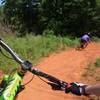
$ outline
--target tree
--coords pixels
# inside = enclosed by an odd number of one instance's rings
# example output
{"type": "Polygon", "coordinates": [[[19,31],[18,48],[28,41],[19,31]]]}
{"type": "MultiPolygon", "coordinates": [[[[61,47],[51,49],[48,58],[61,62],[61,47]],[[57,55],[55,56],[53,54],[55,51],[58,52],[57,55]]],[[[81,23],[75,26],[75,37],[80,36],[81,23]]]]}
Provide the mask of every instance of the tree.
{"type": "Polygon", "coordinates": [[[5,22],[9,24],[11,29],[14,30],[16,30],[20,32],[22,36],[23,35],[27,33],[31,33],[30,32],[36,31],[36,27],[38,20],[37,22],[38,18],[38,11],[37,2],[39,1],[35,0],[5,0],[4,11],[5,16],[4,18],[5,22]]]}
{"type": "Polygon", "coordinates": [[[44,15],[46,19],[48,24],[47,27],[48,27],[54,30],[56,34],[57,31],[57,34],[68,33],[78,34],[78,33],[80,34],[82,32],[91,30],[91,25],[92,21],[91,23],[93,17],[95,13],[96,1],[94,0],[62,0],[64,1],[60,0],[43,0],[43,4],[42,4],[44,11],[44,15]]]}
{"type": "MultiPolygon", "coordinates": [[[[41,34],[45,29],[53,31],[54,34],[59,35],[67,35],[72,34],[76,36],[77,35],[79,35],[84,32],[87,31],[95,30],[96,29],[92,26],[94,25],[98,25],[96,24],[98,20],[94,18],[99,15],[97,15],[96,10],[97,9],[96,0],[4,0],[4,22],[7,24],[9,24],[10,28],[15,31],[16,30],[22,34],[20,35],[23,35],[27,33],[37,33],[41,34]]],[[[98,24],[99,26],[99,23],[98,24]]]]}

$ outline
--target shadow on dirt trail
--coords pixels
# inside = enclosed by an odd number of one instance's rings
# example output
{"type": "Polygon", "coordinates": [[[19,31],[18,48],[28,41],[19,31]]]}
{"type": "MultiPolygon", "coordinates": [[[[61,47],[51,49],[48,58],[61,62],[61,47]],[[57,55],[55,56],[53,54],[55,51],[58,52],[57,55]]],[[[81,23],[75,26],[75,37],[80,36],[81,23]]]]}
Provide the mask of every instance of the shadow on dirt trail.
{"type": "MultiPolygon", "coordinates": [[[[73,81],[83,82],[82,78],[82,74],[84,73],[86,67],[89,62],[94,60],[98,57],[100,57],[100,44],[96,43],[91,43],[87,48],[81,51],[76,51],[75,49],[71,49],[68,51],[64,51],[57,54],[52,54],[51,56],[44,58],[40,64],[38,64],[38,68],[43,71],[52,75],[58,78],[67,82],[75,82],[73,81]]],[[[65,94],[64,92],[60,91],[56,91],[52,90],[50,86],[41,80],[36,76],[34,76],[33,80],[27,85],[26,86],[25,90],[19,93],[16,100],[87,100],[89,99],[83,96],[79,97],[72,94],[65,94]]],[[[28,72],[25,77],[24,79],[24,83],[28,82],[32,77],[32,74],[28,72]]]]}

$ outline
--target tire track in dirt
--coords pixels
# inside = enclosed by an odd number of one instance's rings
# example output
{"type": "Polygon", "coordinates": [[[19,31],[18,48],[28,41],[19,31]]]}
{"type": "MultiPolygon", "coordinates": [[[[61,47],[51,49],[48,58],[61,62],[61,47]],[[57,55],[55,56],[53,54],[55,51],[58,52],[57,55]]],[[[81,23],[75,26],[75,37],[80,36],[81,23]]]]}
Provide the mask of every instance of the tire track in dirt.
{"type": "MultiPolygon", "coordinates": [[[[98,43],[90,43],[87,48],[81,51],[76,51],[75,49],[71,49],[67,51],[65,51],[58,53],[53,54],[50,56],[45,58],[38,64],[38,68],[43,71],[52,75],[58,78],[67,82],[75,82],[73,81],[83,82],[82,78],[82,74],[84,73],[86,66],[90,63],[88,62],[93,61],[98,57],[100,57],[100,44],[98,43]]],[[[87,100],[89,99],[83,96],[79,97],[72,94],[65,94],[64,92],[60,91],[55,91],[51,89],[51,87],[41,80],[36,76],[34,76],[33,80],[29,84],[25,86],[25,90],[19,93],[16,99],[17,100],[50,100],[87,100]]],[[[25,84],[27,82],[31,79],[32,75],[32,74],[28,72],[25,76],[24,81],[25,84]]]]}

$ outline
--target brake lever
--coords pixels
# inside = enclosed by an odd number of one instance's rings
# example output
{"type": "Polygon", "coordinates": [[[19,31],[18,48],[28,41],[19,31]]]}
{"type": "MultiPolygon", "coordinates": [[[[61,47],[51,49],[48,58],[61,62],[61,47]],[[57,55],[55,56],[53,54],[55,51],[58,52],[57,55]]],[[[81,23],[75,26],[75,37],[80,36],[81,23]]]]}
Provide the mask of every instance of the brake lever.
{"type": "Polygon", "coordinates": [[[53,90],[61,90],[61,86],[57,84],[48,82],[47,84],[49,84],[53,90]]]}
{"type": "Polygon", "coordinates": [[[49,84],[52,88],[54,90],[65,90],[65,89],[67,86],[69,84],[63,81],[60,81],[61,84],[58,84],[49,82],[46,84],[49,84]]]}

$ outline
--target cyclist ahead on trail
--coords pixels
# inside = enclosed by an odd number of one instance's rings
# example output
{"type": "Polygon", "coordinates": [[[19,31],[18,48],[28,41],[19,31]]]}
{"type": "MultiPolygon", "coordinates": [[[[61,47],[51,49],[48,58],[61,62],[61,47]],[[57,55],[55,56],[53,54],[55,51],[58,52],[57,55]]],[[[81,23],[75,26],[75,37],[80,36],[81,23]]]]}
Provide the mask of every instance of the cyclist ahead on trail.
{"type": "Polygon", "coordinates": [[[90,33],[88,33],[84,34],[81,38],[81,42],[89,42],[90,40],[90,33]]]}
{"type": "Polygon", "coordinates": [[[90,33],[85,33],[80,39],[80,47],[78,47],[83,49],[87,47],[88,43],[90,43],[90,39],[91,41],[90,37],[90,33]]]}
{"type": "Polygon", "coordinates": [[[81,42],[89,42],[90,40],[89,34],[91,33],[89,33],[84,35],[81,37],[81,42]]]}

